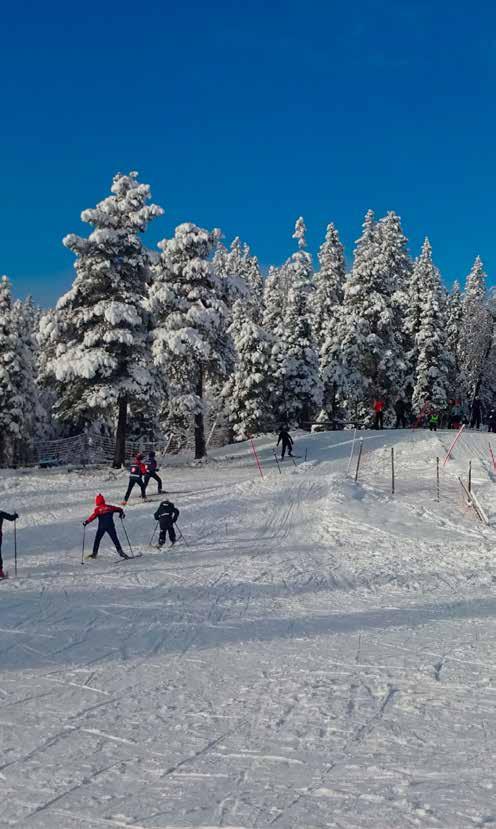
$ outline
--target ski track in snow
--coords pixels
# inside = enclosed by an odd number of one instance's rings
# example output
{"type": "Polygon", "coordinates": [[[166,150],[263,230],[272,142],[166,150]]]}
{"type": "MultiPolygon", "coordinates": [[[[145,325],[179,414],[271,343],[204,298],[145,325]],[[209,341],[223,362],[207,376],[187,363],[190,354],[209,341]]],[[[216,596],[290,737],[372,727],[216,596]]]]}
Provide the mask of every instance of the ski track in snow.
{"type": "MultiPolygon", "coordinates": [[[[127,483],[104,470],[5,472],[0,483],[3,509],[18,509],[19,578],[14,580],[9,527],[5,527],[4,552],[11,578],[0,586],[0,779],[3,790],[0,826],[57,829],[132,827],[136,829],[320,829],[459,828],[496,825],[496,794],[492,771],[496,724],[496,597],[494,477],[488,457],[487,435],[467,432],[440,477],[440,501],[436,501],[435,458],[443,456],[454,433],[364,432],[364,449],[358,484],[353,481],[357,453],[346,476],[353,436],[344,432],[297,436],[299,464],[283,461],[279,475],[269,437],[256,441],[266,476],[261,481],[246,444],[214,451],[210,463],[196,468],[175,458],[161,472],[181,513],[179,523],[187,541],[166,552],[149,548],[155,505],[135,502],[127,508],[126,527],[138,559],[114,567],[115,554],[104,544],[99,560],[81,566],[82,524],[98,491],[117,504],[127,483]],[[457,476],[465,477],[470,459],[476,492],[491,521],[481,525],[465,502],[457,476]],[[396,495],[391,495],[391,446],[396,452],[396,495]]],[[[94,530],[88,527],[85,543],[90,550],[94,530]]]]}

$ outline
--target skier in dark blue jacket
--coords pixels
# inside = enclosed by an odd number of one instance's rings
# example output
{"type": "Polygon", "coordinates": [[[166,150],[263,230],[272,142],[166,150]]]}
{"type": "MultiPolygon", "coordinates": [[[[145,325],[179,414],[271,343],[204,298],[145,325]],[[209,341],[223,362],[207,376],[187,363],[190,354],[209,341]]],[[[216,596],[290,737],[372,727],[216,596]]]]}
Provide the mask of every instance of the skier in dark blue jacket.
{"type": "Polygon", "coordinates": [[[173,503],[167,500],[160,504],[154,515],[155,520],[159,522],[160,527],[159,540],[159,547],[162,547],[165,543],[167,533],[168,532],[172,547],[176,542],[176,536],[174,526],[180,513],[173,503]]]}
{"type": "Polygon", "coordinates": [[[144,481],[145,493],[148,486],[149,482],[152,477],[157,483],[159,496],[162,492],[162,482],[161,478],[157,475],[158,467],[155,455],[156,454],[154,451],[150,451],[147,461],[145,463],[146,472],[145,473],[144,481]]]}

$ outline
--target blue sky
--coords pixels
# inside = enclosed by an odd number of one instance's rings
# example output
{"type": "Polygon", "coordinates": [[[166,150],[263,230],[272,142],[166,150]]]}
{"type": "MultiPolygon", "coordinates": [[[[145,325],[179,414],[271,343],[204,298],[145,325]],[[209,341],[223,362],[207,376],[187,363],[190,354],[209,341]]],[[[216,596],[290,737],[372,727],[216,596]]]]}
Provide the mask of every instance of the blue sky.
{"type": "Polygon", "coordinates": [[[114,172],[137,169],[165,211],[146,238],[152,245],[184,220],[222,228],[228,241],[238,233],[265,264],[282,262],[293,250],[292,228],[298,214],[306,218],[310,251],[316,252],[329,221],[337,224],[349,258],[367,208],[381,215],[391,208],[400,214],[414,254],[425,235],[430,235],[436,261],[447,283],[466,274],[477,252],[484,258],[491,282],[496,283],[495,200],[496,9],[493,3],[383,1],[371,2],[207,2],[135,4],[124,0],[118,3],[11,3],[3,10],[0,58],[2,125],[0,132],[3,191],[0,201],[0,272],[11,276],[17,296],[29,292],[46,306],[71,285],[73,256],[60,243],[66,232],[88,232],[79,220],[80,211],[106,196],[114,172]]]}

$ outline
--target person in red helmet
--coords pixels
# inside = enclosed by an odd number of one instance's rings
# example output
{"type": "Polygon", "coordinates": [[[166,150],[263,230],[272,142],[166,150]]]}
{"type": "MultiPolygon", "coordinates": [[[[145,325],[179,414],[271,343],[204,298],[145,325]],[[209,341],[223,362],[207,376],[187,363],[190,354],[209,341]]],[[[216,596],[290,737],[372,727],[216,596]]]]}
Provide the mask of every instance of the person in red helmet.
{"type": "Polygon", "coordinates": [[[106,504],[103,494],[98,494],[95,499],[95,511],[83,523],[84,527],[98,518],[98,526],[93,545],[93,553],[86,558],[96,559],[102,538],[105,533],[109,535],[113,542],[119,555],[125,559],[130,558],[122,549],[116,530],[114,523],[114,514],[117,513],[124,519],[124,511],[119,507],[108,504],[106,504]]]}
{"type": "Polygon", "coordinates": [[[380,398],[374,399],[373,407],[375,415],[374,429],[383,429],[383,422],[384,410],[385,402],[380,398]]]}
{"type": "Polygon", "coordinates": [[[121,503],[124,507],[127,504],[129,497],[135,485],[138,485],[141,491],[141,497],[144,502],[146,499],[146,487],[144,483],[143,478],[147,471],[146,466],[143,461],[143,456],[141,453],[137,453],[133,461],[130,466],[129,479],[128,487],[124,498],[121,503]]]}

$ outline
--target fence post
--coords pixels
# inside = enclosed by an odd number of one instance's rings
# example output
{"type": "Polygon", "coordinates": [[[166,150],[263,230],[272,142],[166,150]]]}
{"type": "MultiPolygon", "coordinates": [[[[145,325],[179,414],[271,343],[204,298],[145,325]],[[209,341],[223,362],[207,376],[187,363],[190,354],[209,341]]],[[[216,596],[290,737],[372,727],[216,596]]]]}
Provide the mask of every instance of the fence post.
{"type": "Polygon", "coordinates": [[[349,474],[353,457],[356,437],[356,427],[354,430],[353,437],[352,446],[348,463],[347,467],[346,474],[349,474]]]}
{"type": "Polygon", "coordinates": [[[359,471],[362,453],[363,447],[363,438],[360,438],[359,452],[358,455],[357,464],[354,479],[356,483],[358,480],[359,471]]]}
{"type": "Polygon", "coordinates": [[[472,488],[472,462],[470,459],[469,463],[468,474],[468,489],[469,493],[471,492],[472,488]]]}
{"type": "Polygon", "coordinates": [[[392,489],[392,493],[394,496],[395,492],[395,475],[394,454],[394,449],[395,448],[391,447],[391,461],[392,489]]]}
{"type": "Polygon", "coordinates": [[[439,457],[436,457],[436,486],[437,500],[439,503],[440,499],[440,461],[439,457]]]}
{"type": "Polygon", "coordinates": [[[465,428],[465,424],[463,424],[460,429],[457,433],[449,448],[444,460],[443,465],[444,466],[450,458],[452,451],[461,435],[465,428]]]}

